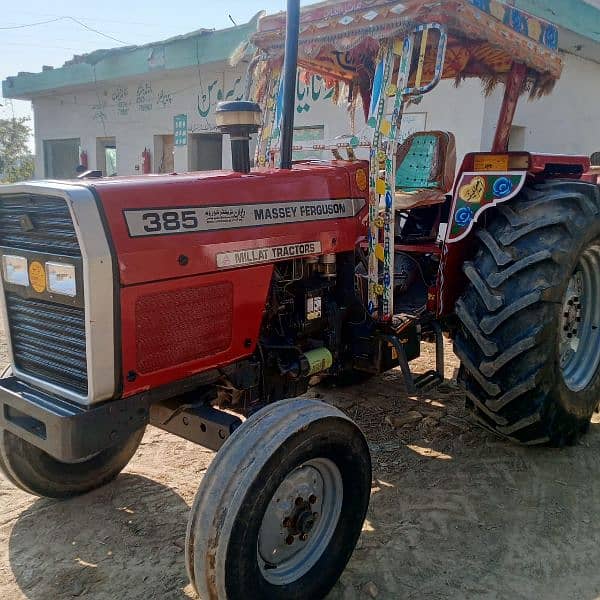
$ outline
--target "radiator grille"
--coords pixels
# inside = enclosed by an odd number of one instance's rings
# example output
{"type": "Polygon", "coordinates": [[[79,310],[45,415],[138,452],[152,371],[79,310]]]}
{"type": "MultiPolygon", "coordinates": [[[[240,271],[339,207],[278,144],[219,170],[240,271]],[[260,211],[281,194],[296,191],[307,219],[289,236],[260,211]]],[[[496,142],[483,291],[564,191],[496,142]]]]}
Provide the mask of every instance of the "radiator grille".
{"type": "Polygon", "coordinates": [[[0,246],[8,247],[37,252],[70,256],[81,256],[81,253],[67,203],[62,199],[30,194],[0,195],[0,246]]]}
{"type": "MultiPolygon", "coordinates": [[[[7,315],[15,365],[21,372],[83,395],[87,395],[88,384],[87,379],[85,321],[85,309],[34,298],[26,298],[12,292],[6,292],[7,315]]],[[[34,252],[43,254],[76,257],[80,257],[81,253],[72,220],[65,200],[33,194],[0,195],[0,244],[16,254],[20,252],[34,252]]]]}
{"type": "Polygon", "coordinates": [[[87,377],[85,323],[84,309],[32,299],[23,298],[9,292],[6,296],[7,309],[14,357],[16,367],[23,372],[82,394],[87,395],[87,377]]]}
{"type": "Polygon", "coordinates": [[[136,325],[137,360],[138,369],[142,374],[200,359],[228,349],[232,338],[233,285],[227,282],[205,286],[159,293],[140,297],[135,305],[136,325]]]}

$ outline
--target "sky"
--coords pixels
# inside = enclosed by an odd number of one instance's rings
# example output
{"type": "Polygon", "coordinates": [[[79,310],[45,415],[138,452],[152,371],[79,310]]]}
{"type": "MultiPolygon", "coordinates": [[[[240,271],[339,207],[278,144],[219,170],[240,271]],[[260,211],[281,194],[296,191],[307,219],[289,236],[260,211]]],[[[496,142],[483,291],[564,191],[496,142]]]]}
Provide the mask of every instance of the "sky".
{"type": "MultiPolygon", "coordinates": [[[[60,66],[74,55],[90,52],[96,49],[153,42],[201,28],[224,28],[232,25],[230,17],[238,24],[246,22],[260,10],[265,10],[270,13],[285,10],[286,0],[175,0],[160,2],[151,0],[147,3],[117,0],[89,3],[71,0],[22,0],[2,3],[0,26],[0,81],[21,71],[40,72],[43,65],[60,66]],[[83,25],[68,19],[56,20],[62,17],[70,17],[79,20],[83,25]],[[23,27],[41,21],[54,21],[39,25],[23,27]],[[101,33],[86,29],[84,25],[101,33]],[[124,44],[109,38],[121,40],[124,44]]],[[[0,98],[0,119],[14,116],[30,116],[30,103],[21,101],[7,101],[0,98]]],[[[591,4],[600,6],[600,0],[586,0],[591,4]]],[[[311,4],[315,0],[303,0],[302,5],[311,4]]]]}
{"type": "MultiPolygon", "coordinates": [[[[0,26],[0,81],[21,71],[40,72],[43,65],[59,67],[74,55],[101,49],[134,44],[144,44],[179,35],[201,28],[213,28],[217,29],[233,26],[230,17],[238,24],[245,23],[261,10],[271,13],[285,10],[286,0],[170,0],[166,2],[156,2],[151,0],[147,3],[118,0],[106,0],[96,3],[86,3],[70,0],[23,0],[19,2],[2,3],[0,26]],[[90,30],[72,20],[64,19],[57,21],[52,20],[66,16],[71,17],[105,35],[90,30]],[[44,21],[54,21],[29,27],[20,26],[35,24],[44,21]],[[121,40],[124,44],[109,38],[121,40]]],[[[29,102],[0,99],[0,118],[31,115],[29,102]]],[[[310,4],[315,0],[303,0],[302,4],[310,4]]]]}

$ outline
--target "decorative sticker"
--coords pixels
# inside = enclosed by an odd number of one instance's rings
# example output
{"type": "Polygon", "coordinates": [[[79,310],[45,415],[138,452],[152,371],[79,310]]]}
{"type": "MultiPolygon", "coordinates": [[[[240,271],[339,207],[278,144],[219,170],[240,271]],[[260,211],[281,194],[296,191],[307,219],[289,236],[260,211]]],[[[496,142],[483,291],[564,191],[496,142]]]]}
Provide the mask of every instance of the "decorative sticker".
{"type": "Polygon", "coordinates": [[[29,271],[29,278],[32,288],[38,293],[43,293],[46,289],[46,279],[45,270],[42,264],[38,261],[34,261],[30,263],[28,271],[29,271]]]}
{"type": "Polygon", "coordinates": [[[454,199],[451,222],[446,240],[447,244],[464,239],[471,231],[473,223],[477,222],[479,216],[487,209],[500,203],[508,201],[519,193],[525,182],[527,172],[490,172],[485,174],[479,173],[464,173],[460,179],[454,199]]]}
{"type": "Polygon", "coordinates": [[[368,184],[367,172],[363,169],[358,169],[355,174],[356,182],[358,189],[362,192],[366,191],[368,184]]]}

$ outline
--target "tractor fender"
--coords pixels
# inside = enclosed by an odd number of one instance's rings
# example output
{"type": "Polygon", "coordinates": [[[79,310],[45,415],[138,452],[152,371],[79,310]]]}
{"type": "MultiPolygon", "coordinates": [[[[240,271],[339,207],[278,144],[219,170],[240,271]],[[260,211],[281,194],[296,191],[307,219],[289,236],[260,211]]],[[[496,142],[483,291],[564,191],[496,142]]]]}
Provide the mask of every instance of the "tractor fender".
{"type": "Polygon", "coordinates": [[[445,244],[460,242],[469,236],[475,224],[488,209],[511,200],[521,191],[526,182],[527,171],[517,171],[499,172],[466,172],[462,173],[454,190],[453,199],[446,235],[445,244]]]}

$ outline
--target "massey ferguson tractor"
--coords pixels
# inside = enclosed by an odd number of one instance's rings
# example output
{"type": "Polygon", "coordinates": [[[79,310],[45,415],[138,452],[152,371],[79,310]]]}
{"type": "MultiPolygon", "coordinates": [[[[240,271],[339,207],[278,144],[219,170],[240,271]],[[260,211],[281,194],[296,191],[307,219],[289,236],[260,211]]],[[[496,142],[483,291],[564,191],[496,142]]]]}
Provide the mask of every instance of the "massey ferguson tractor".
{"type": "Polygon", "coordinates": [[[252,42],[257,51],[249,67],[246,101],[221,103],[217,116],[220,129],[232,137],[233,171],[19,184],[0,188],[0,243],[3,311],[11,363],[0,384],[0,468],[14,485],[35,495],[62,498],[84,493],[111,481],[133,457],[148,423],[218,452],[199,487],[187,529],[186,558],[189,577],[202,599],[315,599],[324,597],[342,573],[359,537],[371,491],[369,447],[359,429],[346,415],[326,403],[299,398],[318,374],[346,383],[399,367],[410,392],[443,379],[443,334],[453,338],[468,406],[486,428],[523,444],[571,445],[585,431],[600,398],[600,191],[587,158],[508,151],[509,134],[518,98],[550,93],[561,72],[557,27],[498,0],[332,0],[300,10],[298,0],[288,1],[288,12],[263,18],[252,42]],[[502,83],[504,94],[492,151],[468,153],[458,168],[452,132],[420,131],[401,141],[403,112],[444,79],[459,81],[478,76],[488,91],[502,83]],[[293,146],[294,99],[297,71],[322,76],[334,89],[335,99],[364,114],[364,127],[340,139],[293,146]],[[410,361],[419,356],[421,341],[436,342],[436,369],[417,378],[411,373],[410,361]],[[293,152],[317,149],[331,160],[292,162],[293,152]],[[258,134],[253,169],[248,140],[258,134]]]}

